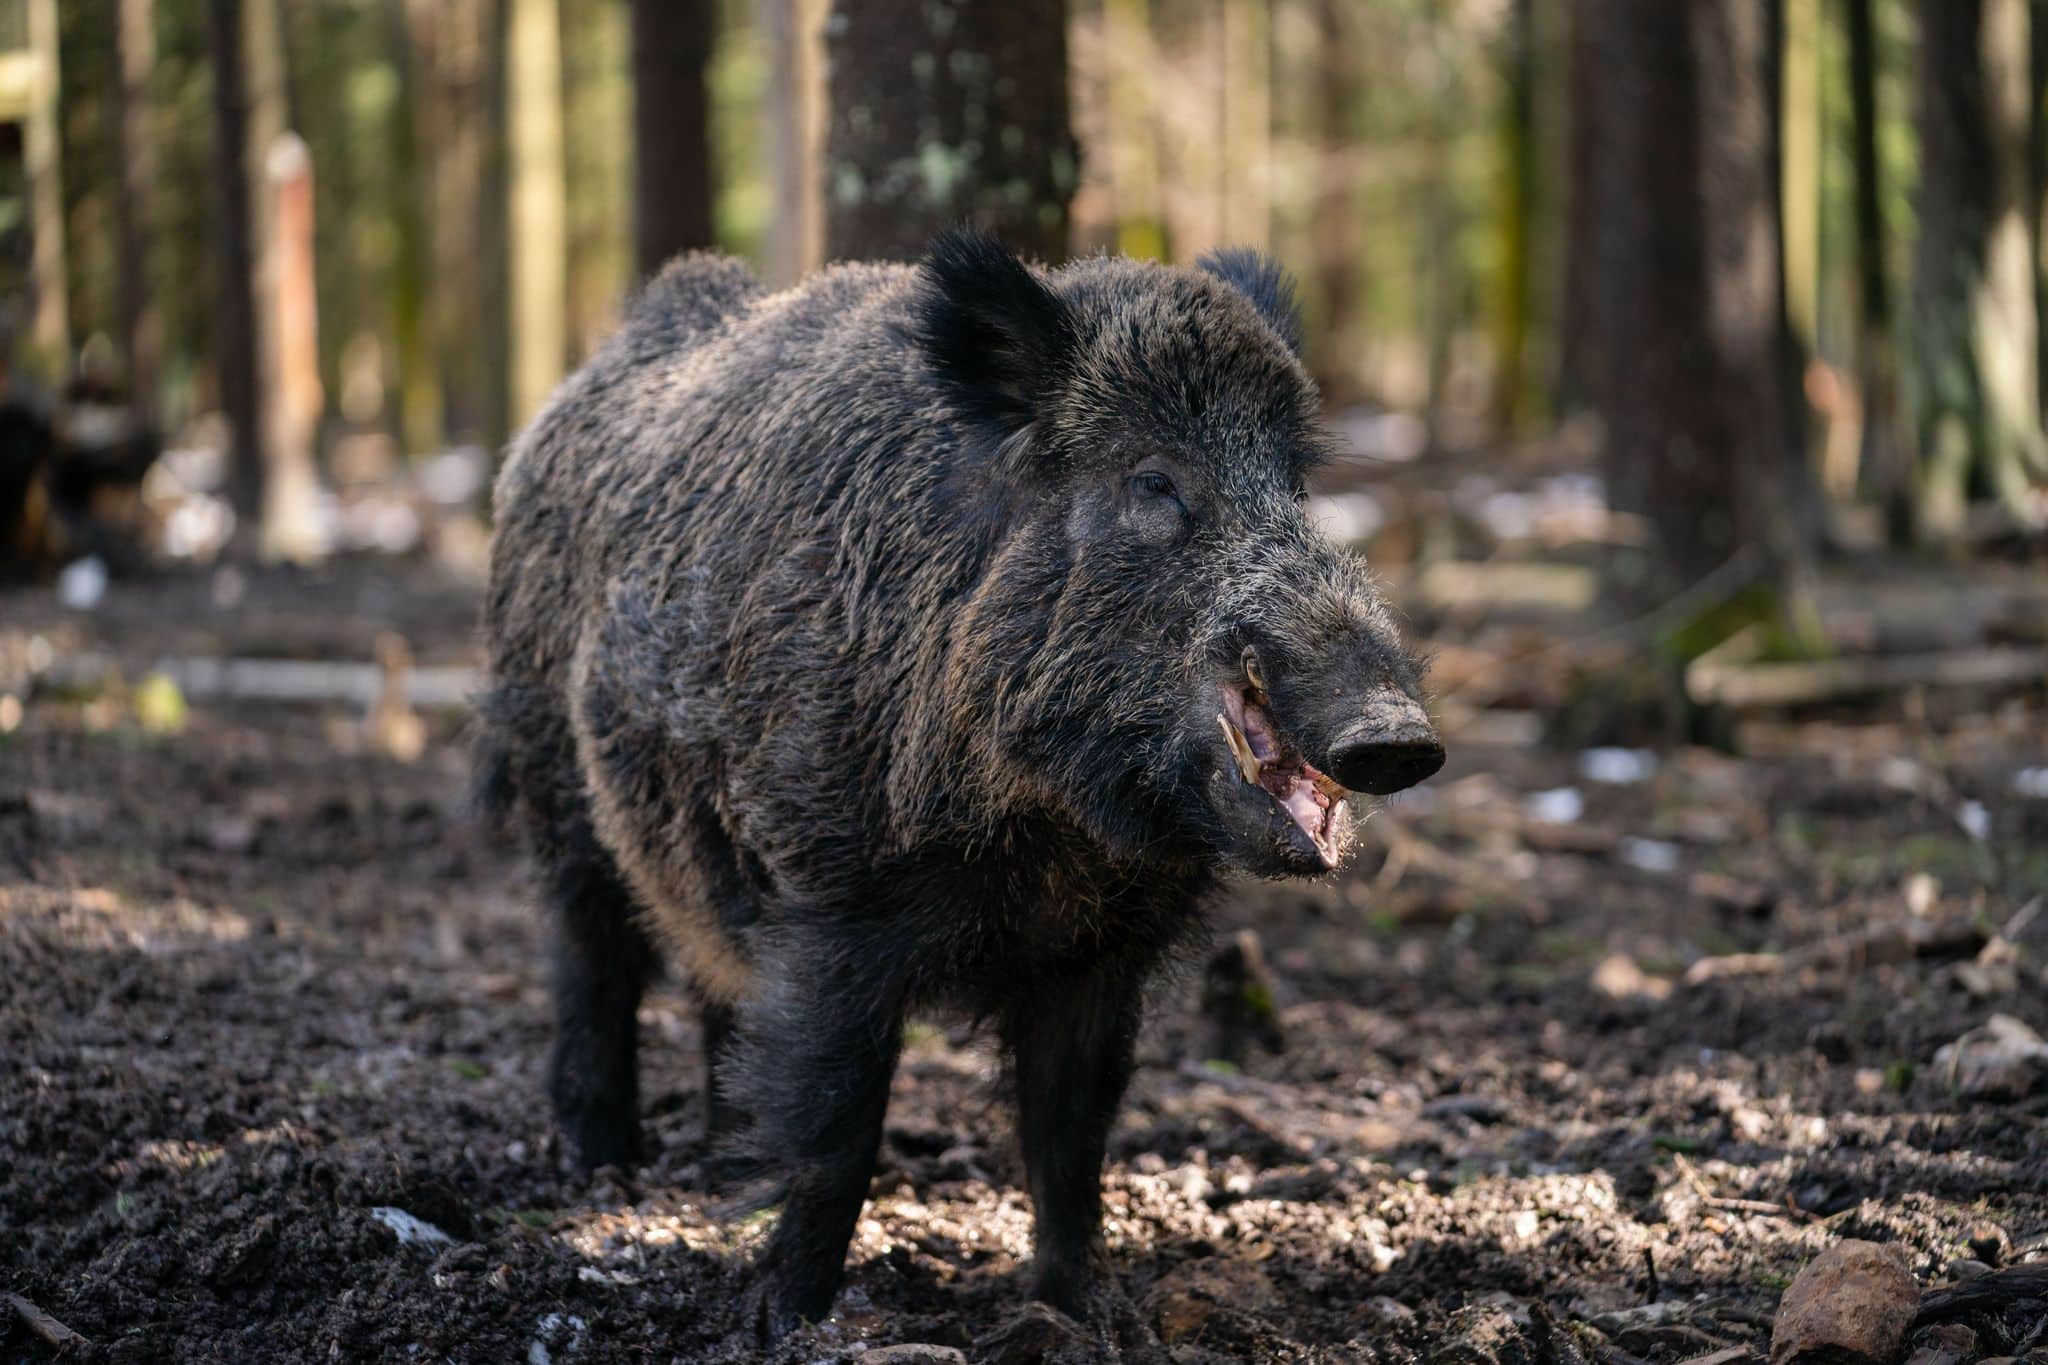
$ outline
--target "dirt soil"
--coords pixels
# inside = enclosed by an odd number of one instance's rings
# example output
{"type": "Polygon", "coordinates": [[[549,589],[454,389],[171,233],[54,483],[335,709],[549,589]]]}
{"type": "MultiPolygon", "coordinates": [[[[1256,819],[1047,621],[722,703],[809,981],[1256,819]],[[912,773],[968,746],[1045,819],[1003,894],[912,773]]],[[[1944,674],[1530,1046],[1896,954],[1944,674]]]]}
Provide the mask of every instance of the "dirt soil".
{"type": "MultiPolygon", "coordinates": [[[[1219,932],[1254,931],[1268,963],[1281,1047],[1220,1064],[1197,968],[1161,990],[1107,1172],[1108,1236],[1120,1293],[1093,1336],[1019,1307],[1031,1223],[988,1051],[955,1020],[917,1025],[896,1083],[879,1171],[835,1317],[769,1353],[746,1330],[746,1262],[770,1215],[727,1219],[700,1187],[698,1034],[680,994],[663,988],[644,1007],[644,1106],[653,1160],[634,1174],[569,1175],[539,1087],[549,1030],[541,938],[521,857],[468,818],[461,717],[434,714],[418,760],[378,756],[356,707],[193,703],[184,717],[138,681],[167,652],[368,660],[380,630],[403,631],[423,663],[470,659],[474,596],[419,569],[359,566],[237,583],[198,573],[115,587],[95,613],[60,613],[45,589],[0,596],[0,694],[28,657],[110,651],[128,682],[39,689],[0,734],[0,1360],[832,1361],[895,1343],[933,1343],[989,1360],[1666,1361],[1767,1348],[1780,1295],[1805,1262],[1843,1237],[1897,1243],[1924,1289],[2048,1260],[2048,1063],[1982,1028],[1996,1014],[2048,1034],[2048,798],[2019,773],[2048,764],[2040,693],[1939,722],[1866,714],[1748,729],[1745,758],[1696,749],[1592,760],[1476,725],[1436,783],[1374,814],[1354,869],[1327,885],[1237,887],[1214,911],[1219,932]]],[[[2015,1290],[1966,1313],[1954,1361],[2048,1350],[2048,1304],[2015,1290]]]]}

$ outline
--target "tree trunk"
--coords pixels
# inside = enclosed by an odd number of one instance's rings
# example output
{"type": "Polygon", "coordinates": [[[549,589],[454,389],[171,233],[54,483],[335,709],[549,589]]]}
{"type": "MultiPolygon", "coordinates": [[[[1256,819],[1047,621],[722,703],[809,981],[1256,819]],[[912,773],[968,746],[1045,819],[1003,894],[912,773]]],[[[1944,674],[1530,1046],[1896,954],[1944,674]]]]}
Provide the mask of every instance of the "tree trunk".
{"type": "Polygon", "coordinates": [[[384,0],[390,62],[398,78],[398,93],[388,121],[387,173],[395,185],[390,226],[394,248],[390,299],[397,392],[398,435],[401,454],[420,454],[438,449],[443,442],[443,396],[432,355],[429,310],[430,207],[432,194],[420,148],[434,145],[432,102],[428,95],[435,52],[425,10],[408,0],[384,0]]]}
{"type": "Polygon", "coordinates": [[[1818,298],[1821,111],[1818,64],[1818,0],[1765,0],[1761,80],[1766,113],[1770,232],[1776,264],[1773,296],[1783,449],[1776,464],[1791,542],[1801,547],[1819,543],[1825,532],[1825,514],[1808,445],[1808,408],[1804,383],[1808,359],[1817,336],[1818,298]],[[1795,273],[1792,258],[1801,257],[1795,273]]]}
{"type": "Polygon", "coordinates": [[[756,0],[756,17],[769,46],[769,85],[763,102],[774,198],[764,251],[765,276],[771,287],[786,287],[816,265],[821,247],[820,144],[822,136],[822,71],[820,67],[823,10],[820,0],[756,0]]]}
{"type": "Polygon", "coordinates": [[[2026,463],[2040,461],[2032,268],[2027,249],[2025,183],[2027,13],[2024,0],[1922,0],[1919,68],[1921,141],[1920,230],[1913,261],[1913,404],[1922,460],[1917,512],[1921,534],[1939,540],[1959,533],[1973,484],[1996,494],[2014,511],[2025,512],[2026,463]]]}
{"type": "Polygon", "coordinates": [[[2037,526],[2048,522],[2039,505],[2028,500],[2030,476],[2048,480],[2048,444],[2042,430],[2038,374],[2039,323],[2035,302],[2028,159],[2031,122],[2030,20],[2028,0],[1986,0],[1978,50],[1986,72],[1986,110],[1993,171],[1984,278],[1974,299],[1977,362],[1983,377],[1991,491],[2037,526]]]}
{"type": "Polygon", "coordinates": [[[1882,164],[1878,156],[1877,53],[1872,0],[1846,0],[1845,15],[1850,110],[1854,242],[1856,252],[1855,361],[1862,395],[1863,427],[1859,464],[1863,488],[1883,508],[1890,538],[1898,544],[1910,535],[1910,445],[1899,425],[1900,408],[1882,205],[1882,164]]]}
{"type": "Polygon", "coordinates": [[[566,358],[567,249],[560,23],[556,0],[508,0],[507,77],[510,315],[513,422],[522,425],[537,411],[560,378],[566,358]]]}
{"type": "Polygon", "coordinates": [[[153,422],[160,362],[160,323],[152,303],[148,272],[151,203],[155,169],[149,77],[155,61],[153,0],[120,0],[116,36],[118,60],[112,100],[117,183],[114,196],[119,255],[119,317],[128,400],[145,422],[153,422]]]}
{"type": "Polygon", "coordinates": [[[1499,197],[1496,211],[1500,237],[1493,315],[1495,334],[1493,417],[1497,430],[1512,434],[1523,416],[1525,355],[1530,321],[1536,157],[1535,85],[1536,47],[1534,0],[1513,0],[1505,28],[1505,93],[1499,117],[1499,197]]]}
{"type": "Polygon", "coordinates": [[[263,434],[258,384],[252,211],[248,157],[249,110],[244,55],[245,43],[242,0],[209,0],[209,29],[215,117],[215,171],[219,314],[216,359],[222,408],[232,429],[229,494],[239,524],[238,538],[246,539],[260,524],[263,506],[263,434]]]}
{"type": "Polygon", "coordinates": [[[1352,42],[1347,32],[1345,0],[1317,0],[1314,11],[1318,44],[1313,78],[1316,155],[1319,178],[1311,217],[1316,303],[1322,311],[1322,322],[1309,337],[1308,356],[1318,383],[1334,403],[1352,399],[1358,390],[1357,353],[1351,335],[1357,310],[1357,260],[1363,235],[1356,208],[1357,196],[1346,158],[1357,151],[1350,111],[1356,95],[1352,42]]]}
{"type": "Polygon", "coordinates": [[[712,0],[631,0],[635,156],[635,253],[640,276],[649,277],[676,252],[713,245],[713,194],[706,73],[714,42],[715,16],[712,0]]]}
{"type": "Polygon", "coordinates": [[[502,258],[503,215],[490,206],[501,201],[488,197],[488,169],[493,150],[495,0],[443,0],[431,7],[431,66],[422,72],[430,112],[426,178],[432,287],[428,292],[429,327],[441,395],[441,425],[449,440],[487,442],[496,428],[489,375],[502,364],[492,358],[490,308],[501,286],[491,272],[490,261],[502,258]]]}
{"type": "Polygon", "coordinates": [[[56,376],[67,373],[71,364],[67,285],[65,215],[61,176],[60,87],[61,80],[60,27],[56,0],[27,0],[27,27],[37,84],[23,135],[31,213],[31,276],[34,288],[31,338],[42,360],[56,376]]]}
{"type": "Polygon", "coordinates": [[[1567,168],[1563,290],[1555,386],[1557,409],[1566,412],[1599,407],[1605,367],[1600,350],[1604,327],[1600,314],[1601,177],[1605,159],[1601,136],[1601,91],[1605,82],[1602,28],[1606,0],[1570,0],[1566,35],[1567,168]]]}
{"type": "Polygon", "coordinates": [[[826,249],[829,259],[916,258],[937,230],[967,220],[994,231],[1013,249],[1028,257],[1057,261],[1067,253],[1068,206],[1077,181],[1078,157],[1068,115],[1065,0],[1015,0],[1001,5],[937,6],[922,0],[834,0],[827,28],[830,118],[826,154],[826,249]]]}
{"type": "Polygon", "coordinates": [[[1652,565],[1645,581],[1629,586],[1653,596],[1696,582],[1743,551],[1783,564],[1797,558],[1780,476],[1787,447],[1780,394],[1777,340],[1779,261],[1773,222],[1764,15],[1741,0],[1700,0],[1687,6],[1601,0],[1601,34],[1607,47],[1599,96],[1599,143],[1607,164],[1598,178],[1599,305],[1606,376],[1598,387],[1607,429],[1607,468],[1612,504],[1643,519],[1651,530],[1652,565]]]}

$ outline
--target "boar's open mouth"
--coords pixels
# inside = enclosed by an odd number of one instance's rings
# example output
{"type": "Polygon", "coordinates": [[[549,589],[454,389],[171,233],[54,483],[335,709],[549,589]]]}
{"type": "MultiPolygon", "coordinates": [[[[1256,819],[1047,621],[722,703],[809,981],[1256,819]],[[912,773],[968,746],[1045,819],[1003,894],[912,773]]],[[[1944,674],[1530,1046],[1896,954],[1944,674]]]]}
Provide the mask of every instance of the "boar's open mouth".
{"type": "Polygon", "coordinates": [[[1269,708],[1269,698],[1254,680],[1243,683],[1225,683],[1221,690],[1222,709],[1216,717],[1244,783],[1264,790],[1316,850],[1325,868],[1335,868],[1341,858],[1349,829],[1349,816],[1344,803],[1349,791],[1310,764],[1282,735],[1269,708]]]}

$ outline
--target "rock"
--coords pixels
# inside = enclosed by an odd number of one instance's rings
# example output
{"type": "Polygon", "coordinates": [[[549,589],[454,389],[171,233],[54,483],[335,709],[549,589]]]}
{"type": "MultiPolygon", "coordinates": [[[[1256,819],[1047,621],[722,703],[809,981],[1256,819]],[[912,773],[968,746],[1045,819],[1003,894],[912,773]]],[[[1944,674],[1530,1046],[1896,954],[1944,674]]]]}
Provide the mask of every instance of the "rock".
{"type": "Polygon", "coordinates": [[[1939,1081],[1969,1098],[2021,1099],[2048,1084],[2048,1042],[2019,1018],[2001,1012],[1935,1053],[1934,1074],[1939,1081]]]}
{"type": "Polygon", "coordinates": [[[1916,1348],[1905,1365],[1952,1365],[1975,1358],[1979,1348],[1975,1331],[1961,1323],[1950,1323],[1927,1329],[1918,1335],[1916,1348]]]}
{"type": "Polygon", "coordinates": [[[1431,1365],[1534,1365],[1543,1355],[1531,1341],[1516,1313],[1496,1305],[1482,1305],[1465,1308],[1452,1315],[1427,1358],[1431,1365]]]}
{"type": "Polygon", "coordinates": [[[1827,1248],[1801,1271],[1781,1300],[1773,1333],[1770,1365],[1890,1365],[1903,1355],[1905,1339],[1919,1304],[1919,1289],[1900,1248],[1847,1239],[1827,1248]]]}
{"type": "Polygon", "coordinates": [[[854,1365],[966,1365],[966,1356],[955,1347],[926,1343],[907,1343],[864,1350],[852,1358],[854,1365]]]}
{"type": "Polygon", "coordinates": [[[1366,1301],[1359,1309],[1357,1315],[1362,1323],[1379,1328],[1399,1328],[1413,1323],[1417,1316],[1414,1310],[1397,1300],[1386,1296],[1376,1296],[1366,1301]]]}
{"type": "Polygon", "coordinates": [[[1277,1301],[1270,1279],[1253,1264],[1222,1258],[1208,1258],[1182,1263],[1162,1277],[1145,1299],[1145,1310],[1154,1323],[1163,1342],[1172,1345],[1194,1339],[1220,1310],[1269,1308],[1277,1301]]]}
{"type": "Polygon", "coordinates": [[[1073,1319],[1043,1303],[1031,1302],[976,1344],[975,1359],[983,1365],[1077,1365],[1095,1360],[1098,1354],[1088,1333],[1073,1319]]]}
{"type": "Polygon", "coordinates": [[[1602,959],[1592,972],[1590,982],[1593,989],[1606,998],[1617,1001],[1641,1000],[1655,1002],[1667,998],[1672,992],[1672,983],[1646,974],[1631,956],[1623,953],[1613,953],[1602,959]]]}

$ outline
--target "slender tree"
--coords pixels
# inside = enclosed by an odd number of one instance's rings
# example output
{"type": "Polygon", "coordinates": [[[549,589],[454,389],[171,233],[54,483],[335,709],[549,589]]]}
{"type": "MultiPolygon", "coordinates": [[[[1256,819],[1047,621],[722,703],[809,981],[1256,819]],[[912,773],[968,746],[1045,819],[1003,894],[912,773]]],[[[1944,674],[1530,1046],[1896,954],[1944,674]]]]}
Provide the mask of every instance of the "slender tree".
{"type": "Polygon", "coordinates": [[[262,428],[258,376],[251,193],[248,157],[249,108],[243,55],[245,47],[242,0],[209,0],[209,28],[215,120],[215,222],[219,310],[215,356],[222,407],[231,428],[230,499],[245,534],[260,524],[263,506],[262,428]]]}
{"type": "Polygon", "coordinates": [[[762,102],[774,203],[764,249],[766,278],[777,287],[793,282],[816,263],[820,247],[821,213],[818,143],[822,132],[821,5],[818,0],[756,0],[756,15],[769,47],[769,85],[762,102]]]}
{"type": "Polygon", "coordinates": [[[936,230],[967,220],[997,232],[1013,249],[1033,258],[1060,259],[1067,251],[1068,208],[1077,180],[1078,160],[1068,112],[1065,0],[1011,0],[1004,4],[936,5],[923,0],[834,0],[827,26],[830,113],[825,170],[827,256],[836,259],[916,257],[936,230]]]}
{"type": "Polygon", "coordinates": [[[1354,397],[1357,385],[1356,356],[1351,337],[1357,308],[1357,260],[1362,235],[1349,159],[1358,149],[1351,116],[1355,97],[1355,46],[1347,29],[1345,0],[1317,0],[1313,11],[1318,45],[1312,78],[1318,179],[1311,220],[1316,303],[1322,310],[1322,324],[1310,335],[1308,355],[1319,382],[1332,399],[1354,397]]]}
{"type": "Polygon", "coordinates": [[[1883,169],[1878,152],[1877,44],[1872,0],[1843,0],[1850,116],[1853,238],[1855,245],[1855,360],[1863,402],[1864,421],[1859,465],[1864,486],[1884,510],[1890,537],[1897,543],[1911,534],[1910,444],[1900,429],[1900,403],[1893,329],[1893,301],[1887,262],[1882,204],[1883,169]]]}
{"type": "Polygon", "coordinates": [[[1536,29],[1534,0],[1512,0],[1504,30],[1504,92],[1499,117],[1500,162],[1497,216],[1500,255],[1495,284],[1494,324],[1496,373],[1493,400],[1495,426],[1512,431],[1523,414],[1525,355],[1530,324],[1536,182],[1536,29]]]}
{"type": "Polygon", "coordinates": [[[1658,564],[1645,588],[1654,592],[1700,580],[1749,546],[1785,563],[1798,555],[1781,485],[1786,450],[1776,339],[1780,264],[1772,222],[1765,15],[1742,0],[1700,0],[1685,6],[1599,0],[1601,37],[1607,55],[1598,100],[1598,142],[1608,163],[1597,179],[1598,269],[1604,376],[1597,388],[1607,430],[1607,468],[1613,504],[1648,523],[1658,564]]]}
{"type": "Polygon", "coordinates": [[[676,252],[713,245],[713,188],[706,74],[714,43],[715,7],[711,0],[631,0],[635,167],[634,182],[635,253],[639,272],[647,277],[676,252]]]}
{"type": "Polygon", "coordinates": [[[1922,464],[1916,508],[1922,533],[1941,539],[1959,531],[1973,479],[2023,512],[2027,462],[2041,459],[2032,269],[2026,224],[2025,181],[2027,13],[2024,0],[1922,0],[1919,69],[1921,173],[1912,291],[1914,353],[1909,376],[1922,464]]]}
{"type": "Polygon", "coordinates": [[[149,75],[155,61],[153,0],[120,0],[116,30],[117,68],[111,105],[117,178],[114,194],[118,251],[118,306],[129,399],[146,418],[154,411],[160,356],[160,325],[151,297],[148,274],[151,206],[155,174],[149,75]]]}
{"type": "Polygon", "coordinates": [[[507,79],[510,314],[513,421],[523,423],[533,415],[561,376],[567,355],[566,204],[560,19],[556,0],[508,0],[507,79]]]}
{"type": "Polygon", "coordinates": [[[1601,139],[1602,123],[1601,92],[1604,82],[1603,26],[1607,0],[1570,0],[1566,24],[1565,71],[1567,116],[1563,282],[1556,382],[1558,406],[1565,411],[1597,407],[1605,369],[1600,350],[1603,328],[1599,313],[1601,175],[1606,161],[1601,139]]]}
{"type": "Polygon", "coordinates": [[[64,203],[61,178],[60,84],[61,80],[60,27],[56,0],[27,0],[27,29],[36,82],[23,136],[32,224],[33,338],[45,361],[61,373],[70,363],[70,322],[68,309],[64,203]]]}

